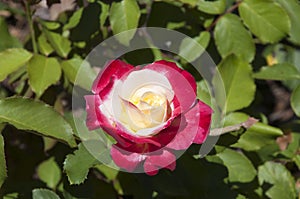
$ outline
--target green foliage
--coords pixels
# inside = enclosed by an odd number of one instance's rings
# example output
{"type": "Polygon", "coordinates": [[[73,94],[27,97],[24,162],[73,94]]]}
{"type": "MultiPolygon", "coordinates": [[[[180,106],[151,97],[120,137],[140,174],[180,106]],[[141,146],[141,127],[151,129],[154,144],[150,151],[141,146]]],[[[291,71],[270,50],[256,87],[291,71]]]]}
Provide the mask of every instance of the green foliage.
{"type": "MultiPolygon", "coordinates": [[[[269,144],[275,144],[275,140],[278,136],[282,136],[283,132],[279,129],[260,122],[257,122],[243,133],[240,137],[238,141],[231,146],[241,148],[248,151],[256,151],[269,144]]],[[[226,118],[225,125],[227,126],[246,121],[249,116],[244,113],[237,112],[229,114],[226,118]]]]}
{"type": "Polygon", "coordinates": [[[42,34],[38,37],[38,41],[39,51],[46,56],[50,55],[54,50],[52,46],[51,46],[47,40],[46,36],[44,35],[46,34],[42,34]]]}
{"type": "Polygon", "coordinates": [[[285,10],[289,16],[291,23],[291,29],[289,34],[290,36],[290,40],[295,43],[300,44],[300,37],[299,33],[300,29],[299,21],[300,15],[300,6],[298,2],[294,0],[276,0],[285,10]]]}
{"type": "Polygon", "coordinates": [[[253,59],[255,54],[255,48],[253,40],[250,33],[246,30],[239,18],[235,15],[231,14],[226,14],[219,20],[215,28],[214,35],[215,33],[215,40],[218,50],[223,58],[231,54],[235,54],[244,60],[250,63],[253,59]]]}
{"type": "Polygon", "coordinates": [[[296,115],[297,113],[297,116],[300,116],[300,86],[298,86],[293,92],[291,98],[291,105],[296,115]]]}
{"type": "Polygon", "coordinates": [[[296,69],[294,65],[286,63],[281,63],[283,64],[277,64],[270,66],[265,66],[260,69],[260,71],[254,74],[253,77],[259,79],[281,80],[300,79],[300,72],[296,69]]]}
{"type": "Polygon", "coordinates": [[[65,75],[69,80],[71,82],[74,84],[79,86],[87,90],[90,90],[93,82],[96,77],[96,75],[88,63],[79,58],[72,58],[72,59],[64,61],[61,64],[61,66],[63,70],[65,75]]]}
{"type": "MultiPolygon", "coordinates": [[[[33,1],[0,1],[0,177],[0,198],[71,199],[88,198],[276,198],[293,199],[299,197],[300,141],[300,22],[300,2],[296,0],[163,0],[159,1],[141,0],[105,0],[71,1],[47,0],[47,6],[42,8],[33,1]],[[165,169],[160,170],[156,176],[120,172],[101,163],[98,159],[110,160],[110,147],[115,141],[99,129],[89,132],[85,120],[86,116],[84,100],[81,96],[90,94],[92,84],[105,60],[85,60],[93,48],[106,39],[117,34],[114,45],[108,46],[111,51],[103,52],[108,60],[118,47],[125,48],[129,47],[134,36],[140,37],[142,33],[147,39],[138,41],[146,43],[151,48],[138,50],[121,55],[120,59],[132,64],[146,64],[159,59],[172,60],[191,73],[197,81],[197,97],[213,107],[214,112],[212,128],[231,128],[230,132],[223,132],[213,149],[203,158],[199,158],[199,145],[192,145],[176,162],[176,169],[172,172],[165,169]],[[168,43],[155,43],[147,32],[136,32],[134,29],[139,27],[160,27],[175,30],[188,36],[184,39],[168,43]],[[205,51],[209,54],[220,72],[219,76],[208,70],[207,60],[202,60],[205,51]],[[248,128],[240,127],[250,116],[260,120],[248,128]],[[178,55],[156,48],[162,45],[179,51],[178,55]],[[211,79],[205,80],[197,73],[203,68],[211,79]],[[124,36],[117,36],[124,31],[129,31],[124,36]],[[191,64],[202,67],[194,69],[191,64]],[[226,96],[221,88],[223,84],[226,96]]],[[[212,134],[207,140],[218,140],[212,134]]],[[[114,163],[107,161],[110,166],[114,163]]]]}
{"type": "Polygon", "coordinates": [[[249,106],[253,100],[256,87],[253,79],[251,76],[251,67],[248,63],[233,55],[230,55],[222,61],[218,67],[224,84],[226,95],[225,107],[227,112],[235,111],[245,107],[249,106]]]}
{"type": "Polygon", "coordinates": [[[22,47],[21,43],[14,37],[9,33],[8,29],[7,24],[4,18],[1,15],[0,20],[0,36],[1,40],[0,47],[0,51],[2,51],[8,48],[18,48],[22,47]]]}
{"type": "Polygon", "coordinates": [[[7,171],[5,158],[4,147],[4,142],[3,137],[0,133],[0,189],[7,176],[7,171]]]}
{"type": "Polygon", "coordinates": [[[273,43],[277,42],[281,39],[287,34],[289,33],[290,29],[290,20],[286,12],[280,6],[276,4],[271,0],[264,1],[256,0],[245,0],[240,4],[239,8],[239,12],[244,22],[251,31],[264,43],[268,42],[273,43]]]}
{"type": "Polygon", "coordinates": [[[29,60],[27,71],[28,69],[29,83],[32,89],[37,95],[39,98],[49,86],[57,82],[60,78],[61,74],[61,70],[60,66],[58,62],[55,58],[49,58],[39,55],[34,55],[30,61],[29,60]]]}
{"type": "MultiPolygon", "coordinates": [[[[137,28],[139,19],[140,17],[140,11],[137,2],[134,0],[123,0],[120,2],[114,2],[111,7],[110,10],[110,17],[111,27],[112,29],[114,34],[118,34],[118,33],[132,29],[137,28]]],[[[118,36],[117,38],[121,43],[128,46],[130,41],[134,35],[135,32],[128,32],[126,35],[122,36],[118,36]]]]}
{"type": "Polygon", "coordinates": [[[296,198],[296,196],[295,183],[293,178],[286,168],[282,165],[277,163],[271,162],[266,162],[265,164],[260,166],[258,169],[258,174],[259,182],[262,186],[263,182],[272,184],[271,188],[267,190],[266,195],[272,198],[276,199],[285,198],[289,199],[290,198],[296,198]]]}
{"type": "Polygon", "coordinates": [[[3,81],[7,76],[15,71],[25,64],[32,56],[32,54],[26,50],[19,48],[14,48],[12,49],[8,49],[0,53],[0,62],[1,70],[0,77],[0,81],[3,81]]]}
{"type": "Polygon", "coordinates": [[[34,189],[32,192],[32,198],[35,199],[41,199],[39,198],[48,199],[60,199],[60,197],[58,195],[51,191],[46,189],[34,189]]]}
{"type": "Polygon", "coordinates": [[[179,48],[179,52],[180,56],[181,56],[189,62],[192,62],[199,57],[200,57],[203,52],[204,52],[208,45],[210,40],[210,36],[209,32],[204,31],[200,33],[201,34],[197,37],[193,38],[193,40],[189,38],[185,38],[181,43],[179,48]]]}
{"type": "Polygon", "coordinates": [[[40,102],[36,102],[32,100],[23,98],[8,98],[6,99],[0,100],[0,107],[1,105],[0,114],[0,121],[9,123],[20,129],[27,130],[31,130],[37,133],[57,139],[67,143],[71,146],[75,146],[75,141],[73,135],[72,130],[69,124],[56,112],[49,106],[40,102]],[[16,111],[19,114],[15,114],[16,111]],[[15,112],[10,111],[14,110],[15,112]]]}
{"type": "Polygon", "coordinates": [[[78,150],[74,151],[74,155],[72,154],[68,155],[64,163],[64,169],[68,176],[68,178],[71,184],[81,184],[87,177],[89,170],[92,166],[96,165],[98,161],[95,158],[95,157],[90,154],[83,144],[80,144],[78,150]]]}
{"type": "Polygon", "coordinates": [[[206,13],[211,14],[221,14],[225,11],[226,5],[226,0],[209,1],[203,0],[199,0],[197,4],[199,10],[206,13]]]}
{"type": "Polygon", "coordinates": [[[218,156],[223,162],[226,167],[227,167],[229,175],[228,177],[230,182],[249,182],[253,180],[256,175],[256,171],[250,160],[247,158],[242,154],[236,151],[229,149],[225,149],[225,150],[218,154],[218,156]]]}
{"type": "Polygon", "coordinates": [[[43,162],[38,166],[37,171],[38,175],[41,180],[47,184],[47,187],[54,189],[55,189],[59,182],[61,178],[61,171],[54,159],[53,157],[43,162]]]}
{"type": "Polygon", "coordinates": [[[49,30],[43,29],[45,35],[47,39],[54,49],[56,50],[57,54],[64,58],[67,57],[67,56],[71,49],[71,43],[68,39],[57,33],[48,31],[49,30]]]}

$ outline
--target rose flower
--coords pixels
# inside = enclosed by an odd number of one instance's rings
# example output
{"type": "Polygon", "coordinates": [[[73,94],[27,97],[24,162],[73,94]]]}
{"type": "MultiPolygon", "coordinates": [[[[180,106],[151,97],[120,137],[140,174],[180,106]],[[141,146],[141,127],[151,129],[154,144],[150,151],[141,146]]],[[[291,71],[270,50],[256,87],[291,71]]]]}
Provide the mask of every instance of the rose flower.
{"type": "Polygon", "coordinates": [[[162,168],[166,168],[170,170],[174,170],[176,165],[176,159],[175,152],[185,150],[193,143],[200,144],[204,142],[208,134],[211,120],[212,111],[210,107],[201,101],[197,99],[197,88],[196,83],[192,75],[186,71],[179,68],[175,63],[162,60],[155,62],[144,67],[135,67],[119,60],[115,60],[108,63],[95,80],[92,89],[93,95],[85,96],[86,101],[87,119],[86,124],[90,130],[101,128],[116,140],[116,144],[111,147],[111,157],[116,165],[130,172],[134,172],[137,168],[143,168],[146,173],[150,175],[155,175],[162,168]]]}

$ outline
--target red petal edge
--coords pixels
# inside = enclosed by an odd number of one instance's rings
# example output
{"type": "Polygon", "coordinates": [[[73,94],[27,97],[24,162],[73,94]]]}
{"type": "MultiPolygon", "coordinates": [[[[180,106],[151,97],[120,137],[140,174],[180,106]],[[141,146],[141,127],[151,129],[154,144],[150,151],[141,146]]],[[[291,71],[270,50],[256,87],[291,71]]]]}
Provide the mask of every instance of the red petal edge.
{"type": "Polygon", "coordinates": [[[165,61],[158,61],[144,67],[144,69],[149,69],[158,72],[166,77],[169,81],[181,108],[181,112],[185,112],[185,111],[189,110],[194,103],[196,99],[196,87],[197,89],[196,83],[193,77],[187,72],[177,67],[178,66],[174,63],[165,61]]]}
{"type": "Polygon", "coordinates": [[[155,155],[151,155],[147,157],[144,164],[144,168],[145,172],[149,175],[155,175],[157,174],[159,169],[164,168],[166,168],[172,171],[175,169],[176,165],[176,158],[174,154],[166,150],[163,150],[162,153],[155,155]]]}
{"type": "Polygon", "coordinates": [[[125,151],[120,148],[116,145],[113,145],[111,149],[111,155],[114,162],[117,166],[126,170],[130,172],[134,171],[140,162],[142,162],[145,158],[144,156],[138,153],[130,152],[125,151]]]}
{"type": "Polygon", "coordinates": [[[98,75],[93,84],[92,88],[92,92],[95,94],[99,94],[104,88],[108,86],[112,78],[113,79],[120,79],[127,73],[135,67],[131,65],[124,62],[120,60],[114,60],[109,62],[108,62],[98,75]]]}
{"type": "MultiPolygon", "coordinates": [[[[186,122],[186,124],[183,129],[179,129],[175,137],[174,138],[166,147],[177,150],[184,150],[188,148],[192,143],[199,143],[199,144],[204,142],[208,134],[211,121],[211,117],[212,111],[210,107],[201,101],[199,99],[196,104],[187,112],[184,115],[186,122]]],[[[166,131],[168,130],[167,128],[166,131]]]]}

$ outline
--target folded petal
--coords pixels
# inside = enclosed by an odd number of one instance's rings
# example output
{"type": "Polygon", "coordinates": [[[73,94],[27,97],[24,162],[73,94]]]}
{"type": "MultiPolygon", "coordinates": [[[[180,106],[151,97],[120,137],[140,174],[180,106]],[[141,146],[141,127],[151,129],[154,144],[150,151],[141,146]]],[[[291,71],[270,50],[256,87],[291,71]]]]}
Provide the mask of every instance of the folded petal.
{"type": "Polygon", "coordinates": [[[193,143],[200,144],[202,144],[205,140],[206,139],[208,134],[209,134],[209,130],[211,122],[211,116],[213,112],[213,110],[207,105],[201,101],[199,99],[198,103],[200,107],[200,119],[199,128],[197,133],[194,139],[193,143]]]}
{"type": "Polygon", "coordinates": [[[143,161],[143,160],[147,157],[141,154],[127,151],[126,151],[116,145],[113,145],[111,149],[111,155],[114,162],[117,166],[131,172],[135,170],[139,163],[143,161]]]}
{"type": "Polygon", "coordinates": [[[174,154],[169,151],[165,150],[163,150],[159,153],[148,155],[144,163],[144,168],[145,172],[149,175],[155,175],[157,174],[159,169],[164,168],[166,168],[170,170],[174,170],[176,165],[176,158],[174,154]]]}
{"type": "MultiPolygon", "coordinates": [[[[210,124],[211,115],[207,113],[209,107],[202,102],[201,101],[197,101],[197,102],[189,111],[184,114],[185,122],[186,123],[181,124],[175,137],[174,138],[166,147],[177,150],[184,150],[188,148],[193,142],[203,142],[206,137],[208,133],[208,129],[210,124]],[[206,131],[202,130],[200,129],[205,129],[206,131]],[[203,108],[205,110],[200,110],[203,108]],[[203,113],[203,116],[200,114],[203,113]],[[198,135],[199,137],[196,136],[198,135]]],[[[166,131],[170,130],[167,127],[166,131]]]]}

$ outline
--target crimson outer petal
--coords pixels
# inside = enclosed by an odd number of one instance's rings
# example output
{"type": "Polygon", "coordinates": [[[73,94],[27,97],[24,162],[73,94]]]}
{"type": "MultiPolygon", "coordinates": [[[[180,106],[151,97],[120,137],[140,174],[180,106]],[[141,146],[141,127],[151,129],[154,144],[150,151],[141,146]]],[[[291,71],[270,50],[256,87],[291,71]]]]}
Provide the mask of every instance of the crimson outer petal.
{"type": "Polygon", "coordinates": [[[142,154],[138,153],[130,152],[123,150],[119,147],[117,145],[113,145],[111,149],[111,155],[114,162],[118,167],[126,169],[126,170],[131,172],[135,170],[139,163],[145,159],[145,158],[142,154]]]}
{"type": "MultiPolygon", "coordinates": [[[[212,111],[210,107],[199,100],[198,100],[196,104],[189,111],[184,114],[186,124],[182,130],[182,128],[178,130],[176,135],[172,141],[168,144],[165,146],[171,149],[180,150],[184,150],[188,148],[192,143],[203,143],[208,135],[210,124],[212,111]]],[[[165,130],[168,131],[168,129],[165,130]]]]}
{"type": "Polygon", "coordinates": [[[211,122],[211,118],[213,111],[210,107],[203,102],[199,100],[198,102],[200,109],[200,113],[199,128],[195,138],[194,139],[193,143],[200,144],[202,144],[206,139],[209,133],[209,130],[211,122]]]}
{"type": "Polygon", "coordinates": [[[146,69],[148,69],[153,70],[162,74],[168,79],[171,85],[177,99],[181,108],[181,112],[184,112],[188,110],[194,103],[196,98],[197,86],[194,77],[189,73],[179,68],[175,63],[162,60],[153,63],[144,67],[146,69]]]}
{"type": "Polygon", "coordinates": [[[162,153],[156,154],[151,155],[147,157],[144,164],[144,168],[145,172],[149,175],[155,175],[157,174],[159,169],[164,168],[168,168],[168,169],[173,171],[175,169],[176,165],[176,158],[174,154],[167,150],[163,150],[162,153]]]}
{"type": "Polygon", "coordinates": [[[86,123],[89,130],[94,130],[98,128],[103,128],[107,133],[115,138],[117,142],[123,145],[123,146],[127,146],[130,144],[126,142],[126,140],[121,137],[115,130],[108,120],[101,112],[99,108],[100,103],[101,105],[101,100],[99,96],[100,95],[87,95],[86,97],[85,95],[86,104],[87,118],[86,123]]]}
{"type": "Polygon", "coordinates": [[[110,92],[110,90],[112,87],[112,85],[108,85],[115,83],[111,80],[118,79],[120,79],[135,67],[131,65],[124,62],[120,60],[113,60],[106,64],[106,65],[101,71],[98,75],[94,82],[92,86],[92,91],[94,94],[98,94],[106,88],[107,89],[106,92],[110,92]]]}

